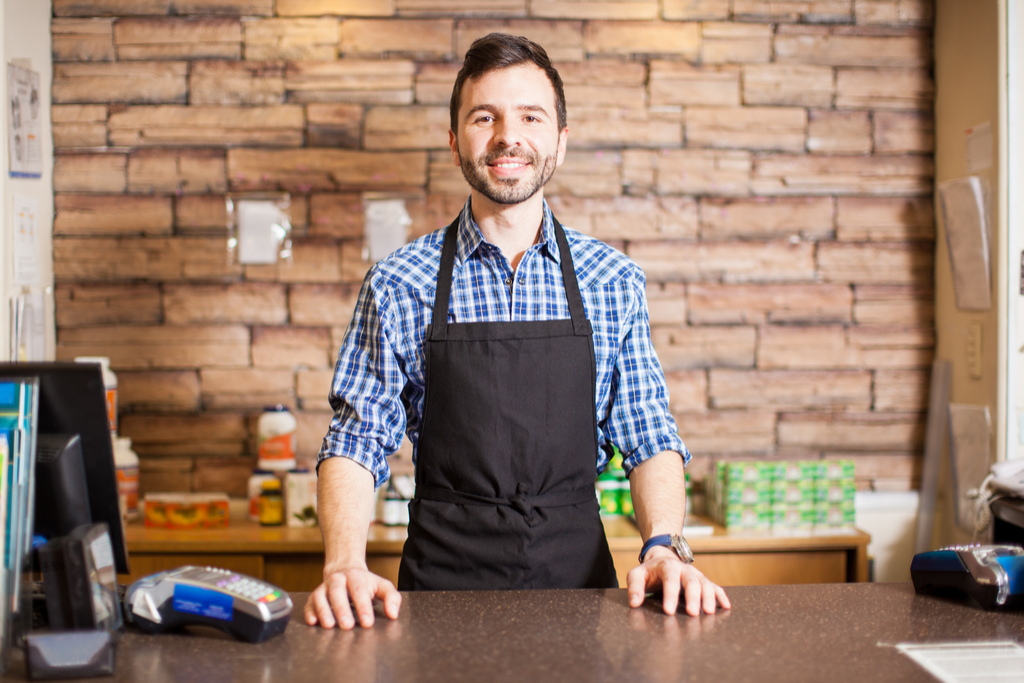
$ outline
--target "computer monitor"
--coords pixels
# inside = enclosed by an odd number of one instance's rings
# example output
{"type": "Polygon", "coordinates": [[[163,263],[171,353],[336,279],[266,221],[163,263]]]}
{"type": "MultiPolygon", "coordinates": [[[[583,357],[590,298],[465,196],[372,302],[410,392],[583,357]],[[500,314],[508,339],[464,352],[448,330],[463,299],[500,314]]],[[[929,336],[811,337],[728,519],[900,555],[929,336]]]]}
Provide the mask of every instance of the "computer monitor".
{"type": "MultiPolygon", "coordinates": [[[[95,523],[104,522],[108,525],[117,573],[129,573],[128,555],[120,507],[102,371],[100,364],[65,362],[50,363],[0,363],[0,378],[21,378],[35,376],[39,378],[39,396],[37,426],[39,435],[79,435],[83,460],[91,521],[95,523]]],[[[81,497],[72,500],[63,498],[54,500],[50,504],[82,507],[81,497]]],[[[80,517],[83,511],[77,510],[66,516],[80,517]]]]}

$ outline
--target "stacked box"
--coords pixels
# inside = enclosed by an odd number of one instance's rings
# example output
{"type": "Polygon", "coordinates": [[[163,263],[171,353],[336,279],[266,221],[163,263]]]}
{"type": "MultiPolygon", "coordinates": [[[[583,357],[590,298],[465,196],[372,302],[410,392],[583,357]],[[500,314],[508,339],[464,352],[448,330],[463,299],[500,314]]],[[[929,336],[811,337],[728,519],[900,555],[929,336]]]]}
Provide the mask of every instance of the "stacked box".
{"type": "Polygon", "coordinates": [[[813,528],[816,520],[816,480],[819,470],[819,463],[815,461],[780,461],[775,464],[776,477],[773,483],[772,510],[772,528],[809,530],[813,528]]]}
{"type": "Polygon", "coordinates": [[[604,471],[598,476],[596,484],[597,495],[603,517],[612,517],[633,514],[633,509],[629,483],[623,468],[623,456],[620,450],[613,444],[612,454],[604,471]]]}
{"type": "Polygon", "coordinates": [[[722,524],[728,528],[759,529],[767,529],[771,527],[771,504],[773,491],[772,486],[776,470],[776,463],[749,461],[727,463],[723,465],[724,473],[722,477],[724,488],[720,502],[722,513],[722,524]]]}
{"type": "Polygon", "coordinates": [[[853,460],[820,461],[817,482],[815,488],[815,526],[821,528],[852,528],[855,523],[854,501],[855,493],[855,466],[853,460]]]}

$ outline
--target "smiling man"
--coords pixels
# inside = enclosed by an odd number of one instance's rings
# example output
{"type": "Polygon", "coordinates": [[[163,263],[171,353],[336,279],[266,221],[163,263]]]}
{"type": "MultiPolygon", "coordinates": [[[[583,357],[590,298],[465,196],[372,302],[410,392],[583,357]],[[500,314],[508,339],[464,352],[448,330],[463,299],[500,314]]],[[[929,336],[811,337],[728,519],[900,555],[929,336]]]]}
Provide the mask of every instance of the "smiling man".
{"type": "Polygon", "coordinates": [[[306,622],[330,628],[373,625],[373,599],[382,600],[387,617],[397,618],[402,598],[392,583],[367,571],[365,549],[374,489],[390,477],[387,460],[407,434],[414,446],[416,489],[399,577],[400,590],[464,590],[616,587],[617,582],[593,485],[614,444],[622,450],[644,548],[627,580],[630,605],[639,607],[646,591],[661,590],[664,612],[675,614],[681,598],[689,615],[730,607],[726,594],[698,571],[681,533],[685,509],[684,466],[689,456],[670,414],[664,377],[651,342],[643,272],[619,251],[560,225],[544,202],[543,189],[565,157],[568,129],[562,82],[542,47],[526,39],[495,33],[473,42],[455,84],[451,100],[450,148],[473,191],[461,212],[449,227],[419,239],[376,264],[367,275],[338,360],[330,400],[336,412],[319,457],[319,516],[326,548],[324,579],[305,606],[306,622]]]}

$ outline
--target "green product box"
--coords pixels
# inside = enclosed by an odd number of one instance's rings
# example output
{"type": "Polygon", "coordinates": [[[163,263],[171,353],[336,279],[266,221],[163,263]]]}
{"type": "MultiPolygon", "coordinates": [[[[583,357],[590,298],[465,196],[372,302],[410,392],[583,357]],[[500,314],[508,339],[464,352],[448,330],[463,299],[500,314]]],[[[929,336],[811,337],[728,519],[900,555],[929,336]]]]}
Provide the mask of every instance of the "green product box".
{"type": "Polygon", "coordinates": [[[815,505],[816,515],[815,526],[818,528],[852,528],[855,524],[855,509],[853,503],[837,505],[819,504],[815,505]]]}
{"type": "Polygon", "coordinates": [[[853,460],[833,460],[819,462],[819,470],[818,479],[831,481],[852,480],[855,478],[855,464],[853,460]]]}
{"type": "Polygon", "coordinates": [[[625,485],[620,487],[618,491],[620,515],[632,515],[634,511],[628,482],[625,482],[625,485]]]}
{"type": "Polygon", "coordinates": [[[818,504],[838,505],[853,504],[856,490],[855,483],[851,478],[846,480],[832,481],[823,480],[816,483],[814,501],[818,504]]]}
{"type": "Polygon", "coordinates": [[[775,463],[766,462],[744,461],[746,462],[730,462],[725,465],[726,470],[725,481],[730,485],[740,482],[747,484],[766,483],[772,481],[775,471],[775,463]]]}
{"type": "Polygon", "coordinates": [[[772,528],[801,529],[811,529],[815,526],[817,519],[817,508],[812,504],[791,505],[781,504],[775,504],[771,506],[772,528]]]}
{"type": "Polygon", "coordinates": [[[726,505],[724,509],[723,526],[732,529],[769,529],[771,525],[771,507],[767,505],[726,505]]]}
{"type": "Polygon", "coordinates": [[[771,483],[767,482],[745,483],[730,483],[726,486],[724,502],[727,505],[771,505],[773,491],[771,483]]]}
{"type": "Polygon", "coordinates": [[[781,463],[781,476],[777,472],[776,480],[781,479],[791,482],[800,481],[812,481],[818,478],[819,470],[819,461],[785,461],[781,463]]]}
{"type": "Polygon", "coordinates": [[[616,481],[601,481],[597,483],[597,493],[600,505],[600,514],[603,516],[618,516],[624,514],[622,510],[620,490],[620,483],[616,481]]]}
{"type": "Polygon", "coordinates": [[[813,505],[816,500],[817,486],[815,482],[810,480],[794,481],[776,480],[772,485],[772,503],[786,505],[813,505]]]}

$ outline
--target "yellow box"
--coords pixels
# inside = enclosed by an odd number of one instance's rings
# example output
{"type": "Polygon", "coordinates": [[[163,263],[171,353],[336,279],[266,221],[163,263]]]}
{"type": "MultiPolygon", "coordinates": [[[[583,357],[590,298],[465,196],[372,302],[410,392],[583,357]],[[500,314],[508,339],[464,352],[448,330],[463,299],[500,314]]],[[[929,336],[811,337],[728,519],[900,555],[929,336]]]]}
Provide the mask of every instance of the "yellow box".
{"type": "Polygon", "coordinates": [[[205,494],[157,493],[146,495],[144,501],[144,521],[146,527],[176,529],[224,528],[228,526],[229,516],[229,503],[227,494],[205,494]]]}

